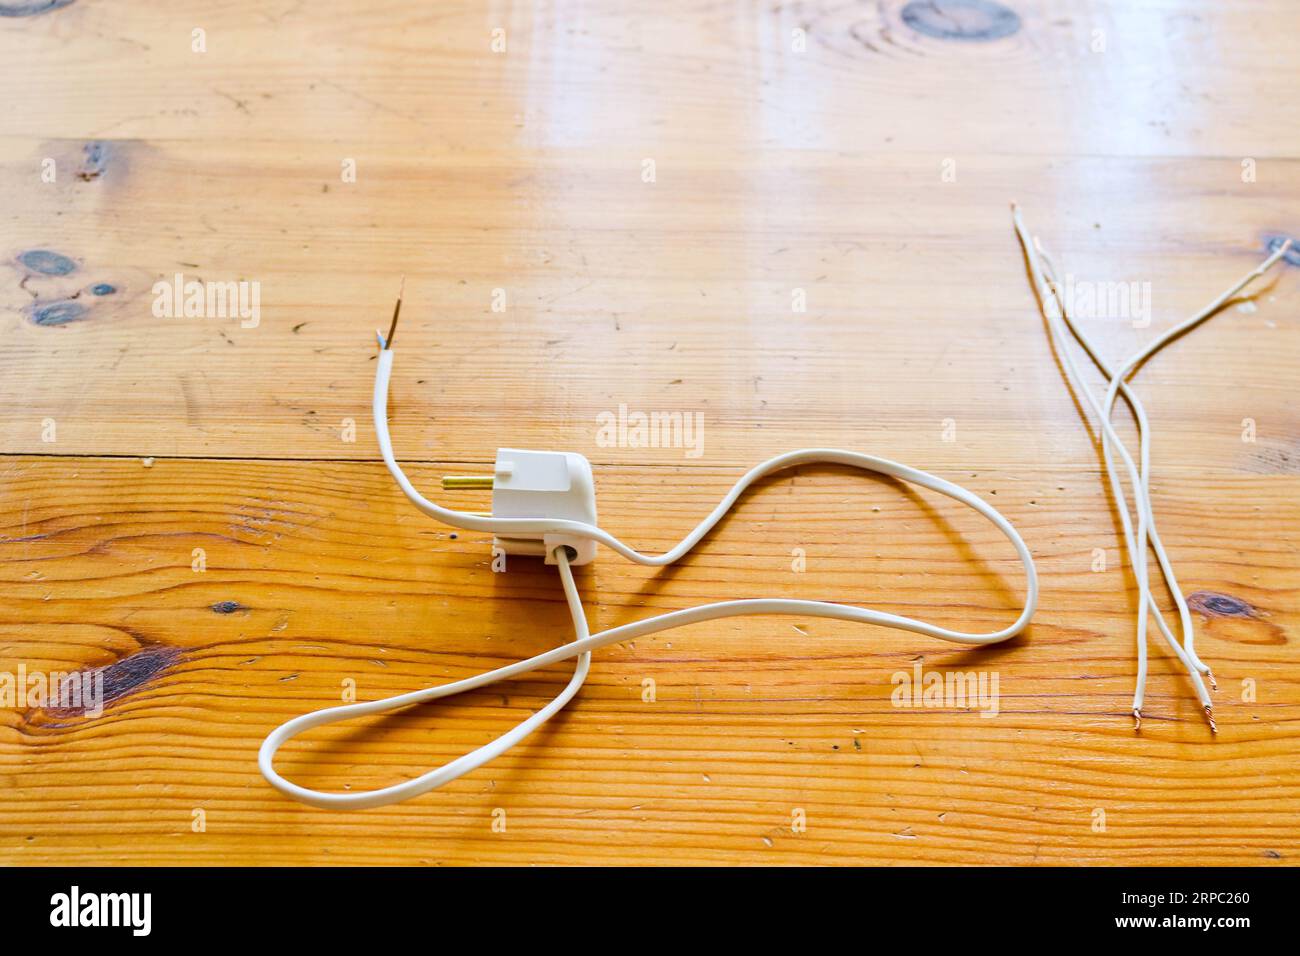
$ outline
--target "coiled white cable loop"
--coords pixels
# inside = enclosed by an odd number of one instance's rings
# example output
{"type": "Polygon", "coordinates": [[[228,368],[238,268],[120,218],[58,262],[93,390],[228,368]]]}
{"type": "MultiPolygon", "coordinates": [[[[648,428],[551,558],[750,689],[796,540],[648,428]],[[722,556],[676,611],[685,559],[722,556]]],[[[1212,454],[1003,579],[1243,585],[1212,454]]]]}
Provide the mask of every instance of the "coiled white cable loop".
{"type": "Polygon", "coordinates": [[[444,508],[423,497],[413,486],[394,458],[387,420],[387,398],[393,360],[391,341],[384,344],[379,357],[373,396],[374,423],[383,460],[400,488],[419,510],[447,524],[468,530],[504,534],[527,532],[553,532],[593,539],[641,565],[660,566],[670,564],[686,554],[730,509],[747,488],[767,474],[804,464],[827,462],[875,472],[925,487],[965,504],[989,520],[1011,542],[1027,575],[1023,610],[1012,624],[995,632],[970,634],[887,612],[829,602],[773,598],[724,601],[671,612],[590,635],[566,551],[557,549],[556,561],[575,629],[575,640],[549,651],[466,679],[381,700],[333,707],[302,715],[278,727],[264,741],[259,752],[259,766],[266,779],[281,792],[314,806],[331,809],[360,809],[393,803],[430,791],[486,763],[519,742],[567,704],[586,678],[592,650],[609,644],[699,622],[740,615],[786,614],[845,620],[896,628],[967,645],[993,644],[1013,637],[1027,625],[1037,605],[1038,583],[1032,556],[1017,531],[1000,513],[970,491],[941,478],[883,458],[836,449],[806,449],[779,455],[757,466],[740,478],[715,509],[677,545],[660,556],[643,555],[594,525],[569,520],[489,518],[444,508]],[[312,728],[434,700],[492,684],[572,657],[578,658],[573,677],[554,700],[499,738],[417,778],[368,792],[335,793],[311,790],[285,779],[273,767],[275,753],[286,741],[312,728]]]}

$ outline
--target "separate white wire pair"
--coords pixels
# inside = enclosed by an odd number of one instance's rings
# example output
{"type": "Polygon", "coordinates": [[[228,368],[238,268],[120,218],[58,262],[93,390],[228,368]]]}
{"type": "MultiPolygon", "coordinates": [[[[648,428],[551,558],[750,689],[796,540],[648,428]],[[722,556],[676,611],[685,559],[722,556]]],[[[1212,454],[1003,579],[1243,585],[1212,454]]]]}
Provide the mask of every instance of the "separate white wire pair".
{"type": "Polygon", "coordinates": [[[1100,427],[1106,471],[1118,507],[1124,540],[1139,591],[1136,634],[1138,661],[1132,709],[1136,728],[1140,730],[1147,672],[1147,614],[1153,614],[1162,635],[1188,673],[1212,731],[1217,732],[1211,702],[1202,674],[1216,687],[1211,669],[1196,655],[1192,617],[1156,528],[1150,497],[1150,463],[1151,427],[1142,403],[1126,381],[1147,360],[1166,345],[1215,314],[1284,256],[1292,242],[1288,239],[1253,270],[1192,317],[1164,333],[1113,370],[1074,319],[1061,291],[1059,276],[1052,261],[1037,238],[1029,236],[1017,206],[1012,204],[1014,226],[1025,255],[1032,281],[1057,352],[1080,393],[1097,418],[1100,427]],[[1148,573],[1148,543],[1153,550],[1179,615],[1182,640],[1175,638],[1152,594],[1148,573]],[[1138,465],[1114,430],[1111,420],[1116,399],[1121,393],[1133,412],[1140,440],[1138,465]],[[1100,403],[1083,377],[1068,345],[1067,328],[1108,381],[1104,399],[1100,403]],[[1118,454],[1133,490],[1136,531],[1114,455],[1118,454]],[[1048,308],[1049,298],[1056,303],[1056,309],[1048,308]]]}
{"type": "Polygon", "coordinates": [[[381,700],[332,707],[306,714],[282,724],[265,739],[258,754],[259,768],[268,781],[281,792],[314,806],[330,809],[360,809],[393,803],[430,791],[486,763],[519,742],[567,704],[585,680],[594,648],[691,624],[732,616],[778,614],[837,619],[895,628],[967,645],[989,645],[1012,638],[1027,625],[1037,605],[1038,583],[1032,556],[1017,531],[1000,513],[970,491],[934,475],[883,458],[835,449],[806,449],[782,454],[758,465],[740,478],[718,505],[678,545],[661,555],[643,555],[596,526],[577,521],[542,518],[491,518],[448,509],[429,501],[414,488],[394,457],[388,425],[387,404],[393,358],[391,329],[387,339],[379,335],[381,346],[373,392],[373,415],[380,450],[387,468],[405,495],[420,511],[456,528],[497,534],[554,533],[591,539],[644,566],[664,566],[679,560],[715,526],[748,487],[770,473],[809,463],[832,463],[867,470],[925,487],[961,502],[987,518],[1013,545],[1026,574],[1026,596],[1022,611],[1012,624],[991,634],[956,631],[900,615],[830,602],[773,598],[724,601],[677,611],[590,634],[566,549],[558,548],[554,555],[574,626],[575,640],[549,651],[466,679],[381,700]],[[418,777],[380,789],[352,794],[311,790],[285,779],[273,767],[275,753],[286,741],[315,727],[419,704],[478,688],[570,658],[578,658],[572,679],[554,700],[499,738],[418,777]]]}

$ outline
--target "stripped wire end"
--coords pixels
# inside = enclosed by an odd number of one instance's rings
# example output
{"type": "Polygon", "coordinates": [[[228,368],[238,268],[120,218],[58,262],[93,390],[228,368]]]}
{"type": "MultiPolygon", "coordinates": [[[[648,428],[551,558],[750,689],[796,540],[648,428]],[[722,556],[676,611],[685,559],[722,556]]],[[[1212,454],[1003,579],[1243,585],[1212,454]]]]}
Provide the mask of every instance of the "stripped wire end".
{"type": "Polygon", "coordinates": [[[1207,704],[1204,707],[1204,711],[1210,727],[1212,734],[1217,735],[1217,726],[1213,716],[1211,705],[1207,704]]]}
{"type": "Polygon", "coordinates": [[[1273,248],[1271,254],[1264,262],[1260,264],[1252,275],[1252,277],[1257,277],[1261,276],[1286,255],[1293,245],[1293,239],[1289,237],[1273,248]]]}
{"type": "Polygon", "coordinates": [[[1212,690],[1216,691],[1218,690],[1218,686],[1214,676],[1211,670],[1207,668],[1206,672],[1206,676],[1210,684],[1212,690]]]}
{"type": "Polygon", "coordinates": [[[382,335],[377,329],[376,334],[381,350],[387,350],[391,348],[397,325],[401,307],[405,278],[404,273],[401,278],[390,327],[387,336],[382,335]]]}
{"type": "Polygon", "coordinates": [[[1133,711],[1134,721],[1134,732],[1141,732],[1142,717],[1140,709],[1135,708],[1133,711]]]}

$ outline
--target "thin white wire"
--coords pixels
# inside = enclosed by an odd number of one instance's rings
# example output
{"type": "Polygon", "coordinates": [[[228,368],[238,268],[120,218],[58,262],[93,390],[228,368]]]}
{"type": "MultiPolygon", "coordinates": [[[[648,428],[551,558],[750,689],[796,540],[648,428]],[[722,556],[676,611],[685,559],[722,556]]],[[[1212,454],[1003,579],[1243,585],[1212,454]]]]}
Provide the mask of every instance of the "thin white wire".
{"type": "MultiPolygon", "coordinates": [[[[1103,410],[1109,420],[1119,388],[1127,390],[1127,380],[1141,365],[1167,345],[1216,314],[1249,285],[1261,277],[1287,253],[1292,241],[1287,239],[1257,267],[1193,316],[1167,331],[1127,360],[1111,378],[1103,410]]],[[[1213,678],[1209,667],[1200,660],[1194,649],[1194,629],[1189,609],[1174,576],[1164,549],[1155,530],[1154,512],[1150,500],[1150,429],[1143,427],[1140,452],[1142,485],[1141,494],[1150,517],[1149,530],[1151,541],[1178,609],[1184,636],[1184,645],[1189,657],[1200,672],[1213,678]]],[[[1108,459],[1108,473],[1117,484],[1113,464],[1108,459]]],[[[1137,544],[1145,558],[1145,541],[1139,540],[1137,544]]],[[[1153,599],[1150,606],[1156,607],[1153,599]]]]}
{"type": "MultiPolygon", "coordinates": [[[[1103,451],[1110,484],[1119,508],[1124,539],[1139,587],[1138,658],[1135,696],[1133,710],[1136,722],[1140,725],[1147,668],[1146,635],[1146,618],[1140,609],[1145,605],[1153,612],[1162,635],[1184,665],[1201,673],[1201,669],[1173,635],[1150,591],[1145,550],[1136,545],[1124,490],[1114,466],[1112,449],[1116,443],[1133,481],[1134,467],[1126,446],[1115,437],[1109,414],[1103,413],[1069,353],[1066,339],[1048,317],[1049,328],[1070,374],[1084,393],[1095,414],[1102,417],[1103,451]]],[[[1069,311],[1059,294],[1060,285],[1052,261],[1035,238],[1032,245],[1051,275],[1051,282],[1044,287],[1044,294],[1050,293],[1057,302],[1062,318],[1104,374],[1109,375],[1109,370],[1083,331],[1069,317],[1069,311]]],[[[1169,589],[1181,594],[1160,540],[1154,529],[1154,514],[1147,498],[1135,498],[1135,507],[1139,509],[1139,532],[1144,519],[1160,561],[1169,589]]],[[[1148,476],[1150,430],[1144,407],[1136,395],[1121,381],[1126,400],[1133,410],[1142,442],[1141,479],[1148,476]]],[[[1192,675],[1198,698],[1204,707],[1210,707],[1209,697],[1198,677],[1192,675]]],[[[1185,635],[1190,625],[1190,614],[1182,618],[1185,635]]]]}
{"type": "Polygon", "coordinates": [[[585,679],[592,649],[674,628],[731,616],[779,614],[836,619],[890,627],[975,646],[997,643],[1018,634],[1031,619],[1037,604],[1038,580],[1031,553],[1013,526],[996,510],[968,490],[936,476],[883,458],[834,449],[805,449],[777,456],[759,465],[741,477],[713,511],[676,546],[660,556],[643,555],[596,526],[571,520],[486,518],[444,508],[426,499],[416,490],[394,458],[387,418],[387,397],[393,359],[391,348],[384,348],[379,357],[373,397],[374,422],[382,457],[399,487],[419,510],[455,527],[498,534],[559,533],[592,539],[642,565],[663,566],[686,554],[730,509],[741,494],[758,479],[777,471],[807,463],[828,462],[869,470],[925,487],[962,502],[988,519],[1012,544],[1026,573],[1026,601],[1013,624],[991,633],[964,633],[892,613],[829,602],[786,599],[759,599],[724,601],[671,612],[590,635],[565,549],[556,550],[557,565],[575,627],[575,640],[542,654],[456,682],[375,701],[333,707],[302,715],[280,726],[267,737],[259,751],[259,767],[268,781],[281,792],[314,806],[331,809],[358,809],[394,803],[432,790],[482,765],[516,744],[562,708],[572,698],[585,679]],[[273,767],[275,753],[289,739],[319,726],[450,696],[522,674],[571,657],[579,657],[572,680],[553,701],[501,737],[419,777],[377,790],[353,793],[332,793],[307,789],[284,778],[273,767]]]}
{"type": "Polygon", "coordinates": [[[1213,729],[1212,705],[1200,674],[1214,678],[1209,668],[1195,653],[1193,624],[1189,610],[1155,526],[1155,515],[1150,499],[1150,427],[1144,407],[1125,380],[1157,351],[1210,317],[1276,263],[1291,245],[1288,240],[1254,269],[1198,313],[1162,335],[1124,362],[1118,371],[1113,371],[1072,316],[1060,293],[1060,283],[1052,261],[1036,238],[1030,238],[1016,206],[1012,204],[1014,225],[1026,257],[1045,318],[1062,361],[1100,423],[1107,476],[1119,508],[1124,539],[1139,588],[1137,635],[1138,660],[1133,707],[1136,725],[1140,726],[1147,671],[1146,646],[1146,614],[1154,614],[1160,631],[1188,672],[1213,729]],[[1099,404],[1071,356],[1064,333],[1046,306],[1045,295],[1054,297],[1062,320],[1109,382],[1104,402],[1099,404]],[[1182,643],[1177,642],[1151,592],[1147,571],[1147,544],[1153,549],[1181,620],[1182,643]],[[1121,393],[1133,411],[1140,440],[1140,466],[1135,470],[1131,456],[1111,425],[1114,404],[1121,393]],[[1112,452],[1119,452],[1132,486],[1139,525],[1135,536],[1123,487],[1112,452]],[[1043,276],[1044,266],[1050,275],[1050,283],[1043,276]]]}

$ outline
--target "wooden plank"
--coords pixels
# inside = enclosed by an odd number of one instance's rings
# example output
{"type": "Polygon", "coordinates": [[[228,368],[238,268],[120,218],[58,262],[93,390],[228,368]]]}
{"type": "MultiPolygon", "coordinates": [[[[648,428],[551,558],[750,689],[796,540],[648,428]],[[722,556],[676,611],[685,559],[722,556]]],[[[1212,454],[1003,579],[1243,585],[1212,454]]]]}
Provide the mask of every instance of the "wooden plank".
{"type": "MultiPolygon", "coordinates": [[[[570,447],[602,462],[668,462],[683,456],[599,445],[597,416],[629,410],[700,413],[706,429],[705,457],[738,466],[807,442],[857,448],[917,462],[988,468],[1006,460],[1096,462],[1035,307],[1005,202],[1016,196],[1076,284],[1135,283],[1130,307],[1086,321],[1115,361],[1212,299],[1263,257],[1266,239],[1300,218],[1296,163],[1266,164],[1261,182],[1242,184],[1236,163],[1217,160],[1011,160],[1001,157],[964,160],[957,183],[938,186],[940,157],[856,158],[747,153],[705,160],[660,158],[661,183],[641,185],[635,159],[541,154],[500,163],[418,151],[391,154],[353,185],[337,184],[338,149],[327,147],[308,157],[270,145],[112,144],[103,178],[27,189],[45,147],[8,139],[1,176],[18,199],[2,231],[10,254],[0,276],[7,313],[0,363],[0,441],[24,453],[373,458],[369,413],[375,326],[385,324],[401,271],[409,276],[392,406],[399,454],[419,459],[490,460],[497,445],[570,447]],[[234,318],[155,318],[153,284],[180,274],[194,280],[260,282],[260,321],[250,329],[234,318]],[[78,266],[66,276],[36,275],[21,257],[35,248],[58,252],[78,266]],[[44,311],[65,302],[81,316],[64,324],[40,324],[44,311]],[[502,290],[506,310],[493,313],[494,290],[502,290]]],[[[1300,335],[1285,309],[1296,278],[1283,271],[1244,312],[1232,310],[1152,362],[1138,381],[1159,426],[1158,462],[1253,472],[1295,469],[1298,408],[1285,383],[1300,335]],[[1240,441],[1245,418],[1256,421],[1257,443],[1240,441]]],[[[76,164],[84,143],[59,143],[60,167],[76,164]]]]}
{"type": "MultiPolygon", "coordinates": [[[[1021,29],[1003,38],[990,37],[987,19],[967,17],[972,42],[935,37],[905,22],[902,2],[817,7],[673,3],[645,17],[601,1],[491,9],[469,0],[436,4],[215,4],[181,0],[161,19],[152,7],[77,3],[48,15],[0,22],[0,52],[18,86],[3,107],[3,130],[42,137],[181,138],[223,143],[427,143],[451,150],[569,147],[603,150],[616,143],[657,148],[679,142],[704,151],[737,144],[836,151],[934,150],[1006,154],[1285,156],[1300,156],[1300,123],[1288,88],[1294,76],[1295,8],[1286,0],[1262,0],[1226,5],[1209,0],[1151,0],[1139,3],[1014,0],[1021,29]],[[492,52],[493,30],[504,30],[505,53],[492,52]],[[806,31],[806,52],[794,52],[796,28],[806,31]],[[203,30],[205,53],[194,52],[195,29],[203,30]]],[[[947,27],[941,17],[925,17],[932,30],[947,27]]]]}
{"type": "MultiPolygon", "coordinates": [[[[1300,780],[1291,745],[1300,698],[1288,637],[1296,629],[1300,534],[1272,517],[1295,508],[1295,477],[1180,478],[1161,486],[1161,523],[1187,587],[1236,599],[1252,610],[1203,617],[1198,645],[1219,676],[1219,737],[1209,738],[1189,689],[1165,653],[1153,651],[1148,721],[1137,738],[1126,715],[1133,671],[1132,610],[1097,474],[991,473],[975,485],[1022,529],[1043,572],[1043,607],[1024,640],[979,652],[876,628],[787,617],[721,621],[609,647],[597,654],[587,687],[563,715],[518,750],[436,793],[400,806],[353,815],[315,811],[279,797],[258,775],[254,755],[264,733],[289,716],[339,700],[347,677],[366,700],[453,679],[536,653],[570,633],[554,571],[526,558],[493,575],[483,535],[458,535],[410,511],[379,466],[343,463],[76,459],[10,458],[0,499],[0,671],[112,666],[120,695],[99,718],[6,710],[0,740],[0,857],[7,862],[545,863],[638,862],[1262,863],[1300,851],[1292,821],[1300,780]],[[892,676],[924,669],[997,672],[1001,698],[996,720],[968,710],[894,707],[892,676]],[[1109,571],[1091,573],[1092,545],[1109,551],[1109,571]],[[506,810],[506,834],[491,831],[495,809],[506,810]],[[206,833],[191,832],[193,810],[206,812],[206,833]],[[807,816],[807,832],[790,832],[795,808],[807,816]],[[1107,832],[1092,832],[1095,809],[1106,811],[1107,832]],[[655,702],[641,700],[646,678],[656,681],[655,702]],[[193,571],[194,548],[204,549],[207,570],[193,571]],[[1255,702],[1241,700],[1244,679],[1256,684],[1255,702]]],[[[810,468],[757,490],[680,571],[658,574],[605,558],[580,576],[596,627],[711,600],[779,594],[861,603],[968,628],[993,629],[1013,616],[1021,591],[1014,556],[993,530],[945,500],[837,470],[810,468]],[[793,548],[804,548],[808,570],[792,573],[793,548]]],[[[497,688],[290,744],[279,766],[309,786],[371,788],[420,772],[505,730],[558,691],[567,671],[559,666],[497,688]]],[[[648,549],[685,532],[730,482],[725,468],[616,468],[600,478],[607,525],[648,549]]],[[[443,467],[416,468],[425,484],[443,467]]]]}

